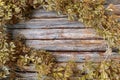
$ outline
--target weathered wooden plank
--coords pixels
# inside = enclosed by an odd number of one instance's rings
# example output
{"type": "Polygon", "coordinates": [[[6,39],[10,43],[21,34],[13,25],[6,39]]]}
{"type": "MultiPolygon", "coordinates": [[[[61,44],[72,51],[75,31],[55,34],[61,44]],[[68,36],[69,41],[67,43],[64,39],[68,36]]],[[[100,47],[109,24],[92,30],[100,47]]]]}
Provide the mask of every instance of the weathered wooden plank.
{"type": "MultiPolygon", "coordinates": [[[[13,25],[9,25],[8,28],[85,28],[85,27],[82,23],[75,21],[70,21],[66,19],[68,18],[53,18],[49,19],[32,19],[28,21],[20,23],[13,25]]],[[[41,13],[45,13],[43,10],[40,14],[41,9],[37,10],[36,10],[34,14],[36,13],[37,14],[41,15],[41,13]]],[[[120,8],[120,3],[119,5],[115,5],[119,10],[120,8]]],[[[49,13],[50,12],[46,13],[49,14],[49,13]]]]}
{"type": "Polygon", "coordinates": [[[119,4],[118,5],[114,5],[120,10],[120,0],[119,0],[119,4]]]}
{"type": "Polygon", "coordinates": [[[86,27],[81,23],[72,23],[58,24],[52,24],[46,25],[48,24],[41,25],[38,23],[34,24],[34,23],[29,24],[23,23],[17,23],[19,24],[12,25],[8,25],[8,29],[9,28],[15,29],[14,28],[20,29],[24,29],[22,28],[26,29],[30,28],[28,29],[36,29],[34,28],[41,29],[58,29],[65,28],[63,29],[68,28],[66,29],[75,28],[88,28],[86,27]]]}
{"type": "Polygon", "coordinates": [[[109,5],[110,7],[110,4],[112,4],[118,9],[120,9],[120,3],[117,4],[111,3],[104,5],[106,9],[109,5]]]}
{"type": "MultiPolygon", "coordinates": [[[[46,27],[54,26],[55,27],[56,25],[59,25],[60,26],[60,25],[70,25],[70,24],[76,24],[77,25],[77,27],[84,27],[84,25],[77,21],[69,21],[69,20],[64,20],[64,19],[59,20],[59,19],[43,19],[43,20],[40,20],[40,19],[33,19],[27,22],[26,24],[26,26],[39,26],[40,27],[40,26],[45,26],[46,27]],[[55,25],[55,26],[54,25],[55,25]]],[[[68,26],[69,27],[69,26],[68,26]]]]}
{"type": "Polygon", "coordinates": [[[28,46],[38,49],[42,49],[52,51],[105,51],[106,47],[106,42],[103,40],[27,40],[26,43],[28,46]]]}
{"type": "Polygon", "coordinates": [[[15,30],[11,30],[8,32],[12,32],[14,37],[19,36],[17,35],[22,35],[26,38],[24,39],[53,39],[51,40],[56,39],[103,39],[101,37],[97,35],[94,29],[13,29],[15,30]]]}
{"type": "MultiPolygon", "coordinates": [[[[57,12],[53,11],[47,11],[43,9],[36,9],[38,10],[33,10],[33,15],[32,13],[31,18],[59,18],[68,17],[65,15],[61,15],[63,14],[59,15],[58,16],[57,12]]],[[[107,5],[111,4],[115,4],[115,6],[119,8],[120,6],[117,6],[120,4],[120,0],[106,0],[105,4],[107,5]]]]}
{"type": "Polygon", "coordinates": [[[68,17],[65,15],[59,15],[54,11],[47,11],[43,9],[38,9],[40,10],[36,9],[38,10],[34,10],[31,16],[31,18],[59,18],[68,17]]]}
{"type": "Polygon", "coordinates": [[[105,0],[105,3],[108,4],[112,3],[113,4],[120,4],[120,0],[105,0]]]}
{"type": "MultiPolygon", "coordinates": [[[[53,21],[51,22],[55,21],[57,22],[61,21],[65,22],[63,21],[67,22],[71,22],[66,18],[50,18],[52,19],[47,18],[43,19],[39,19],[35,18],[36,19],[31,19],[27,22],[30,23],[32,23],[37,22],[35,23],[40,22],[44,23],[44,21],[48,21],[50,22],[53,21]]],[[[74,22],[73,20],[72,22],[74,22]]]]}
{"type": "MultiPolygon", "coordinates": [[[[84,64],[84,62],[88,61],[89,62],[90,61],[96,63],[98,63],[104,60],[105,60],[106,56],[105,52],[52,52],[53,56],[55,57],[57,62],[58,62],[59,65],[65,66],[67,62],[72,61],[76,62],[79,68],[84,64]]],[[[23,71],[17,70],[18,73],[22,74],[23,73],[24,75],[24,72],[26,76],[27,74],[26,73],[32,74],[32,72],[35,76],[36,72],[35,65],[33,64],[28,65],[30,66],[24,66],[25,71],[24,69],[23,71]]],[[[108,60],[112,59],[115,60],[120,61],[120,54],[116,53],[117,52],[112,52],[111,56],[108,57],[110,58],[106,60],[108,60]]],[[[32,75],[28,75],[29,77],[32,75]]]]}
{"type": "MultiPolygon", "coordinates": [[[[106,57],[105,53],[104,55],[105,52],[53,52],[53,54],[55,57],[57,62],[63,62],[61,63],[67,62],[71,60],[76,61],[74,62],[82,63],[86,61],[86,60],[89,61],[95,62],[99,62],[103,61],[106,57]]],[[[120,61],[120,54],[113,52],[111,56],[108,58],[112,59],[115,59],[120,61]]]]}
{"type": "MultiPolygon", "coordinates": [[[[104,60],[105,60],[106,56],[107,55],[103,53],[105,52],[52,52],[53,56],[55,57],[57,62],[58,62],[59,65],[64,64],[63,66],[65,66],[67,62],[72,61],[76,62],[78,65],[79,66],[83,65],[85,63],[83,62],[90,61],[96,63],[98,63],[104,60]]],[[[24,66],[24,69],[26,70],[22,71],[16,71],[19,72],[24,73],[28,73],[33,74],[31,73],[35,74],[36,72],[35,65],[33,64],[28,65],[30,66],[24,66]]],[[[120,54],[116,53],[117,52],[112,52],[112,55],[108,57],[110,58],[106,60],[108,60],[112,59],[115,60],[120,61],[120,54]]]]}
{"type": "Polygon", "coordinates": [[[15,73],[20,76],[16,77],[17,80],[38,80],[38,78],[37,73],[29,73],[17,72],[19,73],[15,73]]]}
{"type": "Polygon", "coordinates": [[[19,23],[14,25],[8,25],[8,28],[41,28],[39,29],[44,28],[44,29],[51,28],[85,28],[85,26],[81,23],[77,21],[70,21],[66,19],[68,18],[58,18],[56,19],[32,19],[28,21],[19,23]]]}

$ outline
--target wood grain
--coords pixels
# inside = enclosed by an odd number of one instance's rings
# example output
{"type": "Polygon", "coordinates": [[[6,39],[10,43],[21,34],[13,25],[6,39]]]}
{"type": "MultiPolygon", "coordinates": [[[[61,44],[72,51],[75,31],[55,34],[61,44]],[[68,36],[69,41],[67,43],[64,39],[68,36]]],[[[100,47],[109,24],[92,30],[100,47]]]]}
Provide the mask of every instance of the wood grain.
{"type": "MultiPolygon", "coordinates": [[[[105,52],[53,52],[53,54],[55,57],[57,62],[63,62],[61,63],[67,62],[71,60],[72,60],[78,63],[84,63],[86,61],[99,62],[103,61],[106,57],[106,56],[105,52]]],[[[119,60],[120,62],[120,55],[118,53],[112,52],[112,54],[109,58],[108,61],[110,59],[119,60]]]]}
{"type": "Polygon", "coordinates": [[[16,76],[17,80],[38,80],[38,78],[37,73],[26,73],[20,72],[15,74],[19,75],[17,78],[16,76]]]}
{"type": "MultiPolygon", "coordinates": [[[[106,56],[105,52],[52,52],[53,56],[55,56],[56,60],[58,63],[56,64],[64,66],[68,63],[66,62],[72,61],[76,62],[79,68],[85,63],[83,62],[90,61],[96,63],[98,63],[104,60],[105,60],[106,56]]],[[[18,70],[16,72],[21,74],[24,73],[26,74],[24,75],[28,75],[25,73],[28,73],[33,74],[31,73],[35,74],[36,73],[35,66],[34,64],[30,64],[29,66],[24,66],[25,71],[24,69],[24,71],[18,70]]],[[[113,51],[111,56],[108,57],[110,58],[106,60],[108,60],[113,59],[119,61],[120,61],[120,55],[118,53],[114,52],[113,51]]]]}
{"type": "Polygon", "coordinates": [[[31,18],[63,18],[68,16],[66,15],[58,15],[57,12],[53,11],[47,11],[43,9],[38,9],[40,10],[34,10],[31,16],[31,18]]]}
{"type": "MultiPolygon", "coordinates": [[[[102,61],[106,58],[106,56],[105,52],[52,52],[53,56],[55,56],[56,60],[58,63],[56,64],[64,66],[68,63],[66,62],[72,61],[76,62],[79,67],[85,63],[83,62],[90,61],[96,63],[98,63],[102,61]]],[[[24,71],[19,71],[19,70],[16,72],[20,73],[18,72],[25,73],[29,73],[33,74],[31,73],[35,74],[36,73],[35,66],[34,64],[30,64],[29,66],[24,66],[25,71],[24,69],[24,71]]],[[[114,52],[113,51],[111,56],[108,57],[110,58],[106,60],[108,60],[113,59],[119,61],[120,61],[120,55],[118,53],[114,52]]]]}
{"type": "Polygon", "coordinates": [[[37,28],[42,29],[56,28],[85,28],[85,26],[81,23],[77,21],[70,21],[66,19],[68,18],[60,18],[56,19],[52,18],[54,19],[32,19],[28,21],[24,22],[21,22],[17,24],[13,25],[8,25],[8,28],[36,28],[39,29],[37,28]]]}
{"type": "Polygon", "coordinates": [[[58,39],[56,40],[60,39],[64,40],[69,39],[73,40],[74,39],[80,39],[78,40],[85,39],[89,39],[87,40],[92,39],[103,39],[101,37],[97,35],[94,29],[15,29],[8,31],[11,32],[15,35],[12,35],[15,37],[19,35],[23,35],[25,39],[48,39],[46,40],[50,39],[53,40],[58,39]]]}
{"type": "MultiPolygon", "coordinates": [[[[30,25],[29,26],[33,24],[35,27],[35,24],[39,26],[45,26],[56,25],[60,25],[58,26],[63,25],[64,25],[67,24],[65,25],[72,24],[77,24],[78,25],[79,24],[78,28],[79,27],[83,27],[83,24],[79,23],[81,22],[75,21],[70,21],[66,19],[68,18],[61,18],[53,19],[55,18],[51,19],[32,19],[27,22],[26,21],[26,25],[30,25]]],[[[73,25],[72,27],[74,27],[73,25]]]]}
{"type": "Polygon", "coordinates": [[[104,40],[26,40],[26,44],[31,47],[34,48],[38,49],[42,49],[50,51],[105,51],[106,49],[106,44],[104,40]]]}
{"type": "MultiPolygon", "coordinates": [[[[64,15],[61,14],[59,15],[58,16],[57,12],[53,11],[47,11],[43,9],[36,9],[38,10],[33,10],[33,15],[32,13],[31,18],[40,18],[38,19],[47,18],[66,18],[68,16],[64,15]]],[[[120,0],[106,0],[105,3],[105,5],[114,4],[115,4],[116,7],[120,8],[120,0]]]]}
{"type": "Polygon", "coordinates": [[[107,4],[112,4],[110,3],[115,4],[117,4],[115,5],[120,4],[120,0],[105,0],[106,5],[107,4]]]}
{"type": "MultiPolygon", "coordinates": [[[[38,9],[39,10],[34,10],[32,15],[31,16],[31,20],[27,21],[23,21],[17,24],[13,25],[8,25],[9,31],[12,32],[14,37],[18,35],[19,34],[21,34],[25,36],[27,46],[32,47],[38,49],[42,49],[50,51],[55,57],[58,64],[64,66],[66,65],[68,61],[73,60],[78,63],[78,68],[81,69],[82,67],[82,66],[86,60],[91,61],[96,63],[104,60],[105,58],[104,50],[105,52],[107,47],[106,44],[107,43],[103,40],[95,40],[95,38],[100,38],[96,33],[94,30],[87,26],[85,26],[81,23],[76,21],[70,21],[68,20],[66,15],[59,15],[55,12],[53,11],[49,11],[38,9]],[[30,39],[32,40],[27,40],[30,39]]],[[[36,80],[38,79],[37,74],[35,69],[35,65],[31,64],[28,66],[24,66],[25,70],[23,71],[16,71],[19,76],[16,76],[19,78],[16,80],[36,80]]],[[[115,52],[114,51],[110,57],[112,59],[120,60],[120,55],[119,55],[115,52]]],[[[107,4],[112,2],[112,3],[116,4],[120,3],[120,1],[118,0],[107,0],[107,4]]],[[[120,5],[118,5],[116,6],[120,8],[120,5]]]]}

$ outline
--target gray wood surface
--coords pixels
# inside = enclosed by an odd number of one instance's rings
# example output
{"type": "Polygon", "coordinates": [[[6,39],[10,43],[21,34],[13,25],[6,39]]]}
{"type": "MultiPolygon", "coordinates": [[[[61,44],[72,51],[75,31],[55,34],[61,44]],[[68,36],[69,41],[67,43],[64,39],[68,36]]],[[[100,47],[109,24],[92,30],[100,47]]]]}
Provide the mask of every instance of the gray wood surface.
{"type": "Polygon", "coordinates": [[[106,42],[103,40],[26,40],[27,47],[28,46],[29,46],[36,49],[41,49],[51,51],[105,51],[107,47],[106,46],[106,42]]]}
{"type": "Polygon", "coordinates": [[[25,72],[27,73],[21,72],[19,72],[15,74],[20,75],[15,79],[18,80],[38,80],[37,73],[29,73],[25,72]]]}
{"type": "Polygon", "coordinates": [[[24,35],[24,38],[27,39],[45,39],[43,40],[47,39],[48,40],[49,39],[54,40],[63,39],[61,40],[72,39],[70,40],[75,39],[80,39],[78,40],[85,39],[89,39],[87,40],[92,39],[103,39],[101,37],[97,35],[94,29],[89,29],[91,28],[87,29],[13,29],[9,32],[11,32],[16,35],[13,36],[15,37],[19,35],[24,35]]]}
{"type": "Polygon", "coordinates": [[[37,28],[42,29],[49,29],[53,28],[51,29],[56,28],[85,28],[85,26],[81,23],[77,21],[70,21],[66,19],[68,18],[53,18],[49,19],[32,19],[28,21],[19,23],[15,25],[9,25],[8,28],[33,28],[31,29],[35,28],[39,29],[37,28]]]}
{"type": "MultiPolygon", "coordinates": [[[[64,58],[64,56],[60,57],[56,56],[58,59],[58,61],[65,62],[69,60],[66,60],[67,55],[71,54],[72,55],[74,55],[73,52],[69,52],[69,54],[68,54],[66,53],[69,51],[79,52],[83,51],[85,52],[89,52],[90,54],[94,54],[94,51],[97,52],[105,51],[107,47],[106,45],[106,41],[104,40],[102,40],[102,38],[96,34],[95,30],[89,27],[84,26],[82,23],[75,21],[69,21],[65,15],[57,15],[57,13],[52,11],[46,11],[42,9],[34,10],[31,19],[25,22],[23,21],[15,25],[9,25],[10,30],[9,31],[13,33],[13,37],[15,37],[19,35],[19,34],[24,36],[24,39],[26,39],[26,44],[31,47],[33,48],[40,49],[44,49],[50,51],[64,51],[66,54],[64,58]],[[59,59],[60,58],[62,59],[59,59]]],[[[81,58],[75,58],[78,59],[75,61],[79,62],[82,62],[81,58]]],[[[120,6],[118,5],[117,5],[118,7],[120,6]]],[[[79,55],[82,57],[80,54],[79,55]]],[[[60,54],[59,56],[61,56],[60,54]]],[[[93,56],[95,55],[91,55],[93,56]]]]}
{"type": "Polygon", "coordinates": [[[51,18],[61,18],[65,17],[66,19],[67,15],[58,15],[56,12],[52,11],[46,11],[42,9],[38,9],[40,10],[34,10],[34,11],[31,16],[31,18],[48,18],[46,19],[51,18]]]}
{"type": "MultiPolygon", "coordinates": [[[[103,61],[106,57],[105,52],[53,52],[53,55],[57,58],[55,59],[59,62],[67,62],[71,60],[75,61],[76,62],[81,63],[86,61],[99,62],[103,61]]],[[[109,58],[116,59],[116,60],[120,60],[120,55],[117,53],[113,52],[111,56],[109,56],[109,58]]]]}
{"type": "Polygon", "coordinates": [[[91,54],[93,61],[98,58],[100,57],[98,56],[97,58],[93,56],[96,55],[93,53],[98,52],[105,51],[107,47],[106,45],[106,41],[104,40],[102,40],[102,38],[96,34],[95,30],[89,27],[84,26],[82,23],[75,21],[69,21],[65,15],[57,15],[57,13],[55,12],[49,11],[49,12],[42,9],[40,9],[38,10],[33,11],[32,19],[29,20],[25,22],[24,21],[19,23],[15,25],[9,25],[10,30],[9,31],[13,33],[13,37],[15,37],[19,35],[23,35],[26,40],[26,42],[27,46],[38,49],[44,49],[49,51],[53,51],[51,52],[54,53],[53,50],[61,54],[59,56],[57,53],[57,56],[54,54],[57,59],[58,62],[65,62],[69,61],[74,54],[74,53],[77,54],[76,60],[74,61],[79,62],[84,62],[84,58],[86,57],[78,53],[80,53],[83,51],[88,53],[91,54]],[[62,52],[66,53],[64,55],[62,52]],[[61,53],[60,52],[61,51],[62,51],[61,53]],[[69,54],[68,52],[69,50],[69,54]],[[70,52],[71,51],[73,52],[70,52]]]}
{"type": "MultiPolygon", "coordinates": [[[[102,40],[102,38],[96,34],[95,30],[89,27],[85,26],[81,23],[76,21],[70,21],[68,20],[66,15],[59,15],[55,12],[51,11],[46,11],[42,9],[40,9],[33,11],[33,14],[31,15],[31,19],[27,21],[23,21],[17,24],[13,25],[8,25],[9,30],[8,31],[13,34],[13,37],[20,36],[18,35],[23,35],[26,42],[27,46],[37,49],[44,49],[50,51],[56,59],[56,60],[60,66],[61,65],[65,66],[68,61],[73,60],[78,63],[78,67],[81,68],[81,67],[86,60],[96,62],[96,63],[104,60],[106,56],[104,53],[105,53],[107,47],[106,42],[105,40],[102,40]]],[[[17,80],[37,80],[37,76],[35,68],[36,67],[32,64],[28,66],[23,67],[26,69],[23,71],[17,71],[17,75],[18,73],[19,75],[17,80]]],[[[120,60],[120,55],[117,53],[115,52],[114,51],[110,57],[112,59],[120,60]]],[[[108,0],[110,4],[111,1],[116,4],[120,2],[119,0],[108,0]]]]}
{"type": "Polygon", "coordinates": [[[120,4],[120,0],[106,0],[106,4],[112,4],[110,3],[115,4],[120,4]]]}

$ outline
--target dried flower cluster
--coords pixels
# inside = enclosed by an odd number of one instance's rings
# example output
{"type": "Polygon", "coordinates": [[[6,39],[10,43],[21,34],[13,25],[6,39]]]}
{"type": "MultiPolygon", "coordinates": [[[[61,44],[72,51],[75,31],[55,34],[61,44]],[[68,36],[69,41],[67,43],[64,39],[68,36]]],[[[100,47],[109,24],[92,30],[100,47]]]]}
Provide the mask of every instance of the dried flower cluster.
{"type": "Polygon", "coordinates": [[[28,66],[30,64],[34,64],[36,69],[38,73],[38,80],[90,80],[95,80],[93,79],[100,80],[120,80],[120,65],[119,61],[104,61],[100,63],[96,64],[92,63],[87,63],[87,62],[84,64],[82,69],[78,69],[77,65],[73,62],[69,62],[65,67],[61,66],[58,66],[55,61],[55,59],[51,54],[51,53],[44,51],[32,49],[23,44],[22,40],[17,38],[17,40],[11,40],[7,34],[5,25],[7,24],[11,24],[16,23],[23,19],[25,19],[32,9],[41,7],[41,6],[45,7],[50,10],[54,10],[59,12],[60,13],[66,14],[70,17],[69,18],[74,20],[78,20],[82,22],[86,25],[95,28],[97,32],[107,40],[111,47],[115,47],[119,48],[120,41],[120,37],[119,33],[120,31],[120,24],[115,14],[110,11],[103,6],[104,4],[104,0],[54,0],[0,0],[0,79],[7,78],[7,76],[10,80],[14,80],[17,79],[15,70],[19,68],[19,69],[24,70],[24,66],[28,66]]]}

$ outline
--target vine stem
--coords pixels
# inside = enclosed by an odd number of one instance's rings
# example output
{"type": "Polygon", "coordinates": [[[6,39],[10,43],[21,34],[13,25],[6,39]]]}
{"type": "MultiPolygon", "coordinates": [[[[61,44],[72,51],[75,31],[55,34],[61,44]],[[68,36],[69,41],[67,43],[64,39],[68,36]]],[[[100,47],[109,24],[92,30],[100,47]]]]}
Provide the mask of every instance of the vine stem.
{"type": "Polygon", "coordinates": [[[105,54],[105,58],[104,61],[108,60],[109,58],[112,54],[112,50],[109,44],[108,43],[107,41],[107,48],[105,53],[103,54],[105,54]]]}

